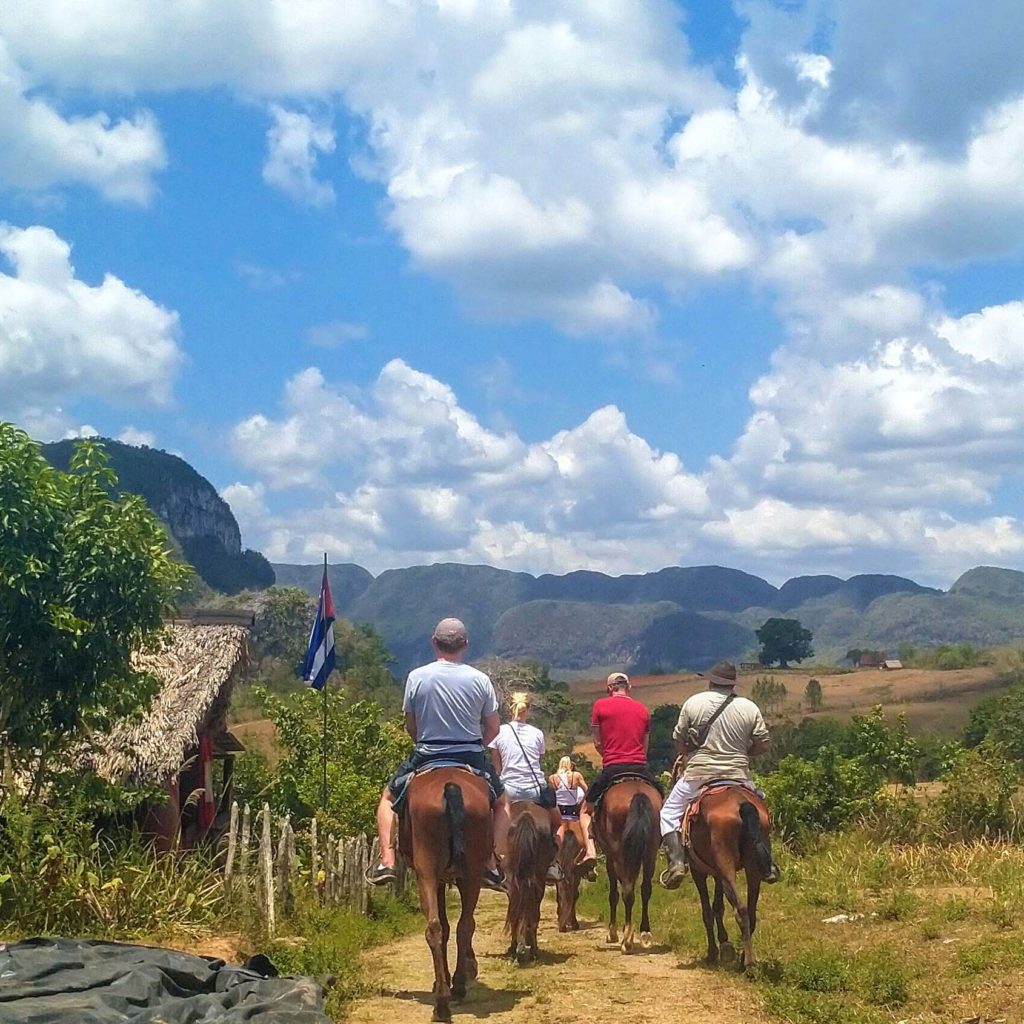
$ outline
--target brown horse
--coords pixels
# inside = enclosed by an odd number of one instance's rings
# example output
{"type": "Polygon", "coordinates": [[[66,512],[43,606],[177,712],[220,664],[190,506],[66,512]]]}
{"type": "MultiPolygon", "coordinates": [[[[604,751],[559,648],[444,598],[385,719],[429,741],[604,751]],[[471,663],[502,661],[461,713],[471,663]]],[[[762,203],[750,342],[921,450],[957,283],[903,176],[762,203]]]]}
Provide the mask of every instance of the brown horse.
{"type": "Polygon", "coordinates": [[[426,940],[434,959],[434,1021],[451,1022],[451,1001],[464,998],[468,983],[477,976],[477,963],[472,943],[475,927],[474,913],[492,844],[489,788],[485,779],[461,768],[443,767],[416,776],[410,781],[400,825],[400,849],[417,874],[421,908],[426,920],[426,940]],[[461,895],[461,913],[457,927],[457,959],[454,976],[449,973],[447,950],[450,928],[445,905],[446,883],[454,882],[461,895]]]}
{"type": "Polygon", "coordinates": [[[511,823],[507,841],[507,855],[504,861],[509,897],[506,926],[511,938],[508,954],[522,965],[536,958],[539,952],[537,936],[547,873],[556,855],[556,847],[552,832],[549,812],[531,801],[515,801],[510,806],[511,823]]]}
{"type": "Polygon", "coordinates": [[[578,821],[566,822],[566,827],[556,860],[561,871],[562,879],[556,883],[557,917],[559,932],[579,930],[579,922],[576,915],[576,907],[582,875],[578,867],[585,854],[585,842],[581,826],[578,821]]]}
{"type": "Polygon", "coordinates": [[[611,785],[602,798],[599,810],[594,820],[596,837],[605,853],[609,882],[609,913],[608,944],[618,944],[618,936],[616,919],[620,884],[625,912],[625,922],[620,949],[625,953],[631,952],[634,945],[634,930],[632,922],[635,886],[642,869],[640,939],[643,948],[648,949],[653,944],[649,916],[649,904],[657,855],[661,843],[659,820],[662,798],[654,786],[640,778],[629,778],[611,785]]]}
{"type": "Polygon", "coordinates": [[[708,944],[707,961],[712,964],[719,962],[719,947],[716,936],[723,949],[730,948],[724,922],[724,896],[734,908],[743,940],[743,967],[751,967],[755,962],[752,939],[756,924],[757,903],[762,882],[771,875],[773,868],[769,836],[770,822],[767,808],[757,795],[744,787],[732,786],[702,797],[700,806],[689,825],[689,861],[694,881],[700,897],[708,944]],[[746,899],[741,902],[737,890],[737,872],[742,869],[746,876],[746,899]],[[715,878],[714,902],[709,899],[708,875],[715,878]]]}

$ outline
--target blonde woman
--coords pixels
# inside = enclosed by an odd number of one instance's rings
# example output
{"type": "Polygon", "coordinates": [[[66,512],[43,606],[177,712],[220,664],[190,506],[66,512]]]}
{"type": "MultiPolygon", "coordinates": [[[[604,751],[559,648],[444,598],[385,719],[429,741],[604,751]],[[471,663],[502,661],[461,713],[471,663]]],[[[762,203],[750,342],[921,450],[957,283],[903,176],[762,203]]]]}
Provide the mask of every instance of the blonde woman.
{"type": "Polygon", "coordinates": [[[549,782],[555,791],[556,802],[560,815],[559,840],[561,841],[569,822],[579,821],[586,841],[586,857],[580,865],[585,875],[591,873],[597,862],[597,853],[591,830],[591,816],[584,800],[587,789],[587,784],[582,775],[574,769],[571,758],[566,755],[560,759],[557,773],[549,777],[549,782]]]}
{"type": "MultiPolygon", "coordinates": [[[[551,822],[552,835],[558,845],[562,819],[556,805],[555,795],[543,774],[541,759],[545,751],[545,739],[543,731],[528,723],[531,701],[529,693],[518,692],[511,694],[510,705],[511,721],[502,725],[497,735],[489,745],[495,765],[509,802],[531,801],[548,810],[551,822]]],[[[554,863],[548,877],[555,882],[562,876],[554,863]]]]}

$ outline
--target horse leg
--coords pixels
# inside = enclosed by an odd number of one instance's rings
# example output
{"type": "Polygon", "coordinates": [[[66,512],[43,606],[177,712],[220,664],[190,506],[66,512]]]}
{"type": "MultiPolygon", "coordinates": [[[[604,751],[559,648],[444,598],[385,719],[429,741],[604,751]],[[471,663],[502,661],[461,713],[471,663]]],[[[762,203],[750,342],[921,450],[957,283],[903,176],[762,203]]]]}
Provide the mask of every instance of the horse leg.
{"type": "Polygon", "coordinates": [[[715,889],[714,902],[713,906],[718,937],[719,945],[725,945],[730,943],[724,921],[724,905],[723,890],[721,882],[716,875],[715,882],[715,889]]]}
{"type": "Polygon", "coordinates": [[[632,951],[634,943],[634,929],[632,921],[636,879],[625,878],[622,882],[622,893],[624,908],[624,922],[623,937],[620,949],[624,954],[632,951]]]}
{"type": "Polygon", "coordinates": [[[437,897],[438,915],[442,928],[442,951],[445,973],[449,985],[451,985],[451,976],[448,958],[448,947],[451,929],[447,913],[446,900],[446,885],[443,881],[438,883],[437,890],[437,897]]]}
{"type": "Polygon", "coordinates": [[[609,923],[607,937],[607,943],[613,945],[618,943],[618,936],[616,920],[619,895],[618,890],[618,883],[611,857],[606,861],[609,880],[609,923]]]}
{"type": "Polygon", "coordinates": [[[743,967],[748,968],[755,964],[753,951],[750,918],[747,904],[740,902],[735,886],[735,874],[731,878],[724,874],[721,879],[725,895],[734,909],[741,932],[743,945],[743,967]]]}
{"type": "MultiPolygon", "coordinates": [[[[700,898],[703,923],[705,927],[708,945],[707,960],[708,964],[717,964],[719,959],[719,950],[715,940],[715,915],[708,892],[708,877],[693,868],[691,873],[700,898]]],[[[716,886],[716,900],[718,894],[716,886]]]]}
{"type": "Polygon", "coordinates": [[[458,1000],[465,998],[468,981],[476,977],[477,966],[472,944],[475,928],[475,909],[479,898],[480,884],[478,880],[467,880],[458,883],[461,899],[461,914],[456,928],[457,944],[457,955],[456,968],[452,984],[452,994],[458,1000]]]}
{"type": "Polygon", "coordinates": [[[749,919],[749,927],[751,938],[751,943],[756,926],[757,906],[761,884],[761,878],[757,873],[747,871],[747,908],[749,919]]]}
{"type": "Polygon", "coordinates": [[[645,859],[641,889],[641,910],[640,933],[641,946],[645,949],[650,949],[653,944],[649,914],[649,906],[653,885],[653,880],[657,851],[655,850],[654,857],[645,859]]]}
{"type": "Polygon", "coordinates": [[[435,975],[433,991],[435,997],[434,1010],[432,1020],[440,1022],[451,1022],[451,992],[443,946],[443,927],[440,917],[437,883],[425,875],[418,875],[421,908],[426,919],[426,940],[432,954],[435,975]]]}

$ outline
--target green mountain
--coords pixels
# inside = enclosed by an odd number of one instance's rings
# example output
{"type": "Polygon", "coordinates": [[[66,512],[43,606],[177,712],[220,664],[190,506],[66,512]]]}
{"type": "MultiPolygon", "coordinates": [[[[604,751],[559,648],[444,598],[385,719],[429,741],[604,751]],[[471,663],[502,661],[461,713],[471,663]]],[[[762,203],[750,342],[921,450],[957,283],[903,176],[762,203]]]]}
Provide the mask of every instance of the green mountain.
{"type": "MultiPolygon", "coordinates": [[[[231,510],[212,484],[180,457],[144,446],[136,447],[109,439],[100,439],[110,458],[110,465],[118,477],[117,492],[140,494],[164,523],[186,559],[210,587],[226,593],[234,593],[243,589],[259,589],[273,585],[275,577],[269,562],[259,552],[242,549],[239,527],[231,510]]],[[[74,440],[41,445],[43,456],[57,469],[67,471],[74,449],[74,440]]]]}
{"type": "Polygon", "coordinates": [[[950,588],[950,594],[980,597],[1000,601],[1024,602],[1024,572],[1001,568],[984,566],[971,569],[958,578],[950,588]]]}
{"type": "MultiPolygon", "coordinates": [[[[332,596],[337,613],[350,618],[350,610],[356,601],[373,581],[373,576],[363,567],[350,563],[328,564],[328,577],[332,596]]],[[[280,564],[274,566],[277,585],[298,587],[314,595],[319,595],[323,569],[321,564],[309,565],[296,565],[280,564]]]]}

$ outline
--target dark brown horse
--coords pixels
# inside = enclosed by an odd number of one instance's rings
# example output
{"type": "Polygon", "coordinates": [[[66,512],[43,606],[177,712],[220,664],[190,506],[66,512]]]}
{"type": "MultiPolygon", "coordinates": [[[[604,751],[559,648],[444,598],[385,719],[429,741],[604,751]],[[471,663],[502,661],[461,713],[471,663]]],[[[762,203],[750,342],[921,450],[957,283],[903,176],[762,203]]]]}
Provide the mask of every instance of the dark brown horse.
{"type": "Polygon", "coordinates": [[[767,808],[756,794],[742,786],[732,786],[702,797],[699,809],[692,818],[689,829],[689,861],[694,881],[700,897],[708,944],[708,963],[718,963],[720,948],[730,948],[724,922],[724,895],[735,910],[743,942],[742,966],[749,967],[755,963],[752,938],[756,925],[757,904],[762,882],[771,876],[773,868],[769,836],[770,822],[767,808]],[[741,901],[737,889],[737,873],[742,869],[746,876],[746,899],[741,901]],[[708,876],[715,878],[714,902],[709,899],[708,876]]]}
{"type": "Polygon", "coordinates": [[[559,932],[574,931],[579,929],[579,922],[576,915],[576,908],[582,874],[579,866],[585,855],[585,842],[580,823],[576,820],[568,823],[556,859],[562,874],[562,879],[556,883],[557,915],[559,932]]]}
{"type": "Polygon", "coordinates": [[[472,944],[475,927],[474,914],[492,843],[490,797],[486,780],[464,769],[444,767],[416,776],[410,781],[400,827],[400,849],[417,874],[421,909],[426,919],[426,940],[433,956],[435,1001],[433,1021],[451,1021],[451,1001],[464,998],[468,983],[477,976],[477,963],[472,944]],[[450,928],[445,905],[446,883],[454,882],[461,895],[461,913],[457,927],[457,958],[454,976],[449,973],[447,950],[450,928]]]}
{"type": "Polygon", "coordinates": [[[656,787],[641,779],[629,778],[609,787],[601,801],[599,810],[594,820],[595,837],[605,853],[609,882],[609,924],[607,942],[615,945],[619,942],[616,921],[620,886],[626,916],[620,950],[625,953],[631,952],[634,945],[634,931],[632,919],[636,882],[642,871],[640,937],[641,944],[646,950],[653,944],[649,916],[649,904],[657,855],[661,843],[659,820],[662,799],[656,787]]]}
{"type": "Polygon", "coordinates": [[[555,858],[556,850],[548,811],[529,801],[515,801],[510,806],[511,823],[507,841],[507,855],[504,862],[509,898],[506,926],[511,938],[508,953],[522,965],[536,958],[539,952],[537,935],[547,872],[555,858]]]}

